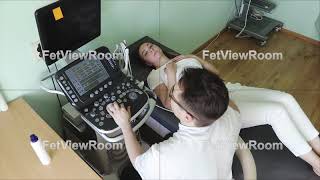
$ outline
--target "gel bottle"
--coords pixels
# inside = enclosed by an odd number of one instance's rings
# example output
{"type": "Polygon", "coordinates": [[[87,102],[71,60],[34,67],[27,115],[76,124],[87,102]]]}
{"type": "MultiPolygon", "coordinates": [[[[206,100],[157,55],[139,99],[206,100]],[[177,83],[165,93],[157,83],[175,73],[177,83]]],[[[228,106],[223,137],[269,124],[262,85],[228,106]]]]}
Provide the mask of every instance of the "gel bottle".
{"type": "Polygon", "coordinates": [[[46,151],[40,139],[34,134],[30,135],[30,143],[37,156],[43,165],[49,165],[51,161],[51,159],[49,155],[46,151]]]}

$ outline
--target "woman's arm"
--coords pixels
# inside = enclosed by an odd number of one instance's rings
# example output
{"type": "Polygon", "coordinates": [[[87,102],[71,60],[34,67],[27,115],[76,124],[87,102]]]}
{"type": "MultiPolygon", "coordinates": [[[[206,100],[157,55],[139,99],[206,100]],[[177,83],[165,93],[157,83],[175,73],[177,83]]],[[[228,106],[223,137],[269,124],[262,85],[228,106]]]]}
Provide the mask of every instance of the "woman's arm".
{"type": "Polygon", "coordinates": [[[169,91],[165,84],[163,83],[159,85],[154,89],[154,91],[155,93],[162,103],[164,107],[168,108],[166,109],[171,109],[171,102],[169,96],[169,91]]]}
{"type": "Polygon", "coordinates": [[[204,69],[208,70],[210,72],[214,73],[218,75],[219,73],[219,72],[216,67],[207,61],[203,59],[198,57],[199,56],[193,55],[191,55],[192,57],[196,59],[200,62],[204,69]]]}
{"type": "Polygon", "coordinates": [[[172,59],[175,62],[177,62],[184,59],[189,58],[193,58],[199,61],[199,62],[202,66],[202,67],[210,72],[214,73],[218,75],[219,73],[219,72],[216,67],[207,61],[203,59],[198,57],[198,56],[190,54],[191,55],[181,55],[176,57],[172,59]]]}
{"type": "Polygon", "coordinates": [[[174,85],[175,85],[176,81],[176,66],[175,62],[171,62],[166,65],[165,72],[167,75],[167,80],[168,84],[167,86],[163,83],[157,86],[154,90],[155,94],[159,97],[162,103],[167,109],[171,109],[171,101],[169,96],[169,92],[174,85]]]}

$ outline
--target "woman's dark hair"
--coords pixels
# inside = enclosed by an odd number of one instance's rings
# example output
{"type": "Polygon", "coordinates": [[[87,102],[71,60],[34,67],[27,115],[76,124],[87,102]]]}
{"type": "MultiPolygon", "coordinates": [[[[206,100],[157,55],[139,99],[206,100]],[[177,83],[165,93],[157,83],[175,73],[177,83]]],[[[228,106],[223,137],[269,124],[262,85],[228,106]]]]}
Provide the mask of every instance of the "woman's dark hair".
{"type": "Polygon", "coordinates": [[[195,116],[197,116],[198,121],[197,124],[199,126],[205,126],[209,125],[223,115],[227,109],[229,104],[229,96],[228,91],[223,81],[219,76],[204,69],[194,68],[188,68],[184,70],[184,71],[178,83],[183,91],[180,95],[180,99],[195,116]]]}

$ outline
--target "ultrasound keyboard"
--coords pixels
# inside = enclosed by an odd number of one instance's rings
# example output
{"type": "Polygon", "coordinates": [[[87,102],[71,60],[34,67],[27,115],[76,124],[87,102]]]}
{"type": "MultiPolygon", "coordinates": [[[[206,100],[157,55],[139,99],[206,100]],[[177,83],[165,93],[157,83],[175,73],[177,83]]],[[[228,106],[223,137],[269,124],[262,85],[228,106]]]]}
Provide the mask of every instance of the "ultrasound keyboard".
{"type": "MultiPolygon", "coordinates": [[[[138,86],[139,81],[132,77],[125,76],[114,61],[102,59],[103,60],[77,60],[58,71],[55,76],[58,83],[70,103],[82,114],[82,118],[95,130],[110,137],[115,137],[121,135],[121,130],[107,111],[106,106],[111,103],[116,102],[122,104],[126,107],[131,106],[131,124],[133,128],[139,125],[141,126],[141,117],[150,109],[149,104],[149,97],[147,93],[145,93],[143,89],[138,86]]],[[[109,52],[106,47],[103,52],[109,52]]]]}

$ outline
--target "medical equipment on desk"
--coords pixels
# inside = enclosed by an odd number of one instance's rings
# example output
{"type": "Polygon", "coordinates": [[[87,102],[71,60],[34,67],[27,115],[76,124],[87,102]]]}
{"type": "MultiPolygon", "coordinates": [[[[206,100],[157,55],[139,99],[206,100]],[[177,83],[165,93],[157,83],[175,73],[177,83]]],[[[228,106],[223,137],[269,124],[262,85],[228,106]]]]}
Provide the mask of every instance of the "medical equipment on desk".
{"type": "MultiPolygon", "coordinates": [[[[61,68],[57,67],[56,62],[60,59],[49,59],[43,56],[49,72],[41,81],[41,88],[50,93],[62,95],[70,102],[62,106],[64,125],[63,129],[65,140],[70,140],[74,142],[88,142],[93,139],[98,143],[119,143],[124,145],[123,135],[121,130],[110,115],[106,110],[107,103],[118,102],[126,107],[131,106],[132,117],[130,121],[133,131],[139,134],[138,129],[144,124],[151,114],[155,105],[155,101],[151,94],[145,90],[144,83],[132,76],[132,72],[130,64],[129,51],[126,47],[126,42],[122,41],[116,48],[115,52],[121,54],[122,59],[115,58],[108,56],[110,52],[108,48],[103,46],[96,49],[96,57],[83,58],[69,60],[65,59],[67,65],[61,68]],[[46,81],[51,79],[53,86],[57,83],[59,87],[49,88],[46,81]],[[50,71],[51,64],[56,66],[56,71],[52,73],[50,71]],[[101,54],[106,55],[101,58],[101,54]]],[[[40,52],[49,51],[49,53],[55,53],[61,50],[65,52],[69,50],[74,51],[100,35],[101,29],[101,4],[100,0],[81,1],[75,0],[61,0],[36,10],[35,15],[41,44],[39,50],[40,52]],[[91,27],[89,28],[74,28],[78,23],[82,27],[91,27]],[[78,11],[84,7],[86,11],[78,11]],[[59,11],[57,19],[55,12],[59,11]]],[[[123,168],[130,162],[125,147],[121,149],[97,149],[92,153],[88,153],[84,151],[76,151],[86,162],[102,176],[120,175],[123,168]]]]}

